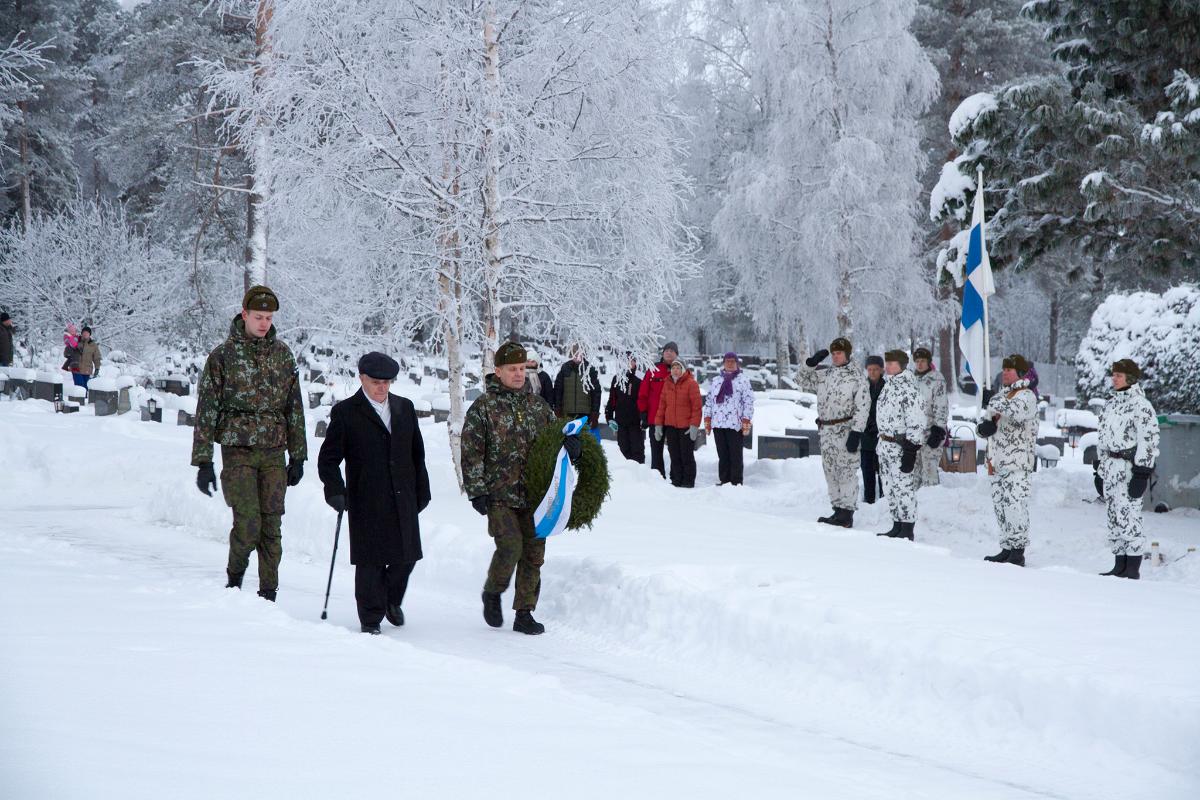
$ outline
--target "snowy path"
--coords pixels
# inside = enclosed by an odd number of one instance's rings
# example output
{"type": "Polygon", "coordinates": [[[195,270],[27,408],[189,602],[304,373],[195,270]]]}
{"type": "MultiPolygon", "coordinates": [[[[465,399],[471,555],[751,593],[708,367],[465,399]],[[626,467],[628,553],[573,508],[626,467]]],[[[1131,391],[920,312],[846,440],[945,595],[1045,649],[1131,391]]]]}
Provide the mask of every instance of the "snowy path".
{"type": "MultiPolygon", "coordinates": [[[[312,475],[289,500],[280,603],[220,589],[227,511],[195,492],[186,463],[186,431],[112,420],[64,419],[0,406],[0,448],[28,467],[6,486],[0,511],[0,607],[8,611],[0,651],[1,713],[16,745],[0,754],[0,794],[6,797],[320,797],[389,789],[430,796],[598,796],[1024,797],[1193,797],[1199,788],[1200,692],[1195,686],[1200,640],[1200,592],[1191,580],[1105,581],[1066,568],[1005,570],[928,545],[912,547],[790,520],[823,512],[812,489],[787,485],[817,465],[757,465],[760,484],[734,497],[708,487],[685,498],[633,468],[616,465],[614,499],[596,531],[551,542],[541,614],[551,631],[537,640],[483,627],[476,598],[488,543],[470,509],[454,497],[444,469],[434,468],[435,502],[425,517],[426,549],[405,605],[409,624],[378,639],[357,634],[350,569],[341,551],[328,623],[319,622],[332,524],[312,475]],[[60,477],[85,464],[86,474],[65,499],[60,477]]],[[[430,429],[431,465],[445,451],[430,429]]],[[[1195,519],[1162,519],[1183,530],[1195,519]]]]}

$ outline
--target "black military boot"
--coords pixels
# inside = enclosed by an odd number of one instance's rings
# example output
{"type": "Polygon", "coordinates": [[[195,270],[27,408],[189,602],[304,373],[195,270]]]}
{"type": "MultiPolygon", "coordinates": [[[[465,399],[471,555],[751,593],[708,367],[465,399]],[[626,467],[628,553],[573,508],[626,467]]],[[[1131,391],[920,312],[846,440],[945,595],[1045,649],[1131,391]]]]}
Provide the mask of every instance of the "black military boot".
{"type": "Polygon", "coordinates": [[[1016,565],[1021,567],[1025,566],[1024,548],[1014,548],[1008,552],[1010,553],[1007,563],[1016,565]]]}
{"type": "Polygon", "coordinates": [[[394,626],[404,626],[404,614],[399,604],[388,604],[385,611],[385,616],[388,622],[394,626]]]}
{"type": "Polygon", "coordinates": [[[271,602],[276,602],[277,590],[260,589],[257,593],[259,596],[271,602]]]}
{"type": "Polygon", "coordinates": [[[840,517],[841,511],[840,509],[834,508],[832,513],[830,515],[818,518],[817,523],[833,525],[840,525],[838,521],[840,517]]]}
{"type": "Polygon", "coordinates": [[[530,635],[535,635],[542,634],[545,629],[544,625],[536,621],[529,610],[518,610],[514,621],[513,628],[514,631],[530,635]]]}
{"type": "Polygon", "coordinates": [[[242,583],[243,573],[235,574],[227,572],[227,583],[225,588],[236,588],[240,589],[242,583]]]}
{"type": "Polygon", "coordinates": [[[915,523],[911,522],[901,523],[901,531],[897,538],[905,538],[911,541],[915,541],[915,536],[914,531],[915,523]]]}
{"type": "Polygon", "coordinates": [[[378,624],[374,625],[365,625],[365,624],[360,627],[361,632],[373,635],[381,635],[381,629],[378,624]]]}
{"type": "Polygon", "coordinates": [[[1007,563],[1013,551],[1007,548],[1003,548],[1000,553],[990,556],[985,557],[985,561],[1000,563],[1007,563]]]}
{"type": "Polygon", "coordinates": [[[1143,555],[1131,555],[1127,556],[1126,567],[1121,577],[1136,580],[1140,580],[1140,569],[1143,559],[1143,555]]]}
{"type": "Polygon", "coordinates": [[[1115,556],[1115,563],[1113,568],[1109,571],[1104,573],[1100,573],[1101,576],[1115,576],[1119,577],[1123,576],[1127,568],[1128,556],[1123,554],[1115,556]]]}
{"type": "Polygon", "coordinates": [[[503,616],[500,603],[502,596],[498,593],[490,593],[486,591],[482,592],[483,607],[483,615],[486,623],[492,627],[497,628],[503,626],[503,616]]]}
{"type": "Polygon", "coordinates": [[[853,528],[853,523],[854,511],[847,509],[836,509],[836,515],[839,519],[834,522],[844,528],[853,528]]]}
{"type": "Polygon", "coordinates": [[[894,538],[900,536],[902,523],[898,521],[893,521],[892,528],[888,531],[875,534],[882,537],[884,536],[894,538]]]}

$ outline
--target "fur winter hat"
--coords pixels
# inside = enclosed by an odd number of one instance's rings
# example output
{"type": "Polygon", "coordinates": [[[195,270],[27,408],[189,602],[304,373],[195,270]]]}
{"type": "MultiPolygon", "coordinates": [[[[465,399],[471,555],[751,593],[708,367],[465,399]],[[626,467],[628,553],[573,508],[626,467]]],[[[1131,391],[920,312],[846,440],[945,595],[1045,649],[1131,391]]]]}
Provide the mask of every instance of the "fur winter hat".
{"type": "Polygon", "coordinates": [[[1021,354],[1011,354],[1003,359],[1002,366],[1003,369],[1013,369],[1017,372],[1019,376],[1024,376],[1028,371],[1030,367],[1029,363],[1021,354]]]}
{"type": "Polygon", "coordinates": [[[852,346],[850,341],[843,337],[838,337],[831,342],[829,349],[832,353],[838,351],[842,352],[848,357],[852,354],[852,346]]]}
{"type": "Polygon", "coordinates": [[[494,362],[496,366],[500,366],[516,364],[525,365],[528,359],[527,353],[524,347],[517,342],[509,341],[501,345],[496,352],[494,362]]]}
{"type": "Polygon", "coordinates": [[[892,350],[886,351],[884,357],[885,361],[899,363],[902,368],[907,367],[909,359],[907,353],[903,350],[895,349],[897,350],[892,350]]]}
{"type": "Polygon", "coordinates": [[[244,310],[251,311],[274,312],[279,311],[279,302],[277,296],[268,287],[257,285],[251,287],[244,295],[242,306],[244,310]]]}
{"type": "Polygon", "coordinates": [[[933,359],[931,351],[927,348],[923,347],[918,347],[913,352],[913,361],[923,359],[932,362],[933,359]]]}
{"type": "Polygon", "coordinates": [[[1127,380],[1130,384],[1135,383],[1139,380],[1142,374],[1139,365],[1131,359],[1126,358],[1114,362],[1111,369],[1113,373],[1121,373],[1125,375],[1127,380]]]}

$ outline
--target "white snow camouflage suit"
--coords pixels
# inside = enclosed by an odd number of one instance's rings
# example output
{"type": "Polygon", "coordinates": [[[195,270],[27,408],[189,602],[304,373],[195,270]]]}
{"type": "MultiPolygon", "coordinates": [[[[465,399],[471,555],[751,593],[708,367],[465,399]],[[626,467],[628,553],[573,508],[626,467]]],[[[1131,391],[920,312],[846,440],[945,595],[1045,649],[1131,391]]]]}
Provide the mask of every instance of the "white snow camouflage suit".
{"type": "Polygon", "coordinates": [[[1138,383],[1124,390],[1115,391],[1100,415],[1097,455],[1107,510],[1108,538],[1114,555],[1142,555],[1144,548],[1142,500],[1129,497],[1129,486],[1134,466],[1154,467],[1159,451],[1159,426],[1155,412],[1138,383]]]}
{"type": "MultiPolygon", "coordinates": [[[[946,383],[940,372],[932,368],[924,373],[914,373],[926,405],[927,421],[926,426],[929,430],[935,425],[948,432],[949,412],[946,383]]],[[[938,485],[940,481],[939,476],[939,463],[942,451],[941,446],[935,448],[929,447],[923,440],[914,472],[916,487],[938,485]]]]}
{"type": "Polygon", "coordinates": [[[858,452],[850,453],[846,446],[850,430],[861,432],[865,429],[869,416],[870,400],[865,375],[860,368],[849,362],[842,366],[832,366],[821,371],[802,364],[796,374],[796,381],[803,391],[815,391],[817,397],[818,421],[822,464],[832,507],[854,511],[858,507],[860,456],[858,452]]]}
{"type": "Polygon", "coordinates": [[[902,440],[920,444],[927,435],[926,424],[927,417],[921,391],[912,372],[905,370],[894,376],[885,376],[885,385],[878,398],[876,416],[880,439],[878,446],[880,469],[892,519],[899,522],[915,523],[917,514],[915,468],[911,474],[901,472],[902,440]]]}
{"type": "Polygon", "coordinates": [[[1000,546],[1004,549],[1024,549],[1029,543],[1029,506],[1031,490],[1030,477],[1034,468],[1036,442],[1038,427],[1036,393],[1029,388],[1029,380],[1020,379],[992,396],[987,409],[992,415],[999,414],[996,433],[991,437],[988,446],[988,458],[993,470],[991,492],[994,511],[1000,531],[1000,546]]]}

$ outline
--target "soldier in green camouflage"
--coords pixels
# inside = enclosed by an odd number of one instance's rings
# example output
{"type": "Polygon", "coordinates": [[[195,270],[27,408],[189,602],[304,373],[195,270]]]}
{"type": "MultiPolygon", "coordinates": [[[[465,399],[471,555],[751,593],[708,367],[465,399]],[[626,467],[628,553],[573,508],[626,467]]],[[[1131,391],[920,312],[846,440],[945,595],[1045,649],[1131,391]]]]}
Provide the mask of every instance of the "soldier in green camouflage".
{"type": "Polygon", "coordinates": [[[233,320],[227,340],[210,353],[200,382],[191,463],[198,468],[197,485],[208,496],[216,486],[213,458],[213,443],[220,443],[222,459],[221,490],[233,514],[227,570],[228,588],[239,588],[252,551],[258,551],[259,595],[274,602],[278,587],[278,568],[282,553],[281,525],[286,487],[297,485],[303,475],[303,464],[307,454],[304,416],[297,369],[291,350],[277,339],[272,319],[279,306],[277,296],[267,287],[254,286],[245,294],[242,313],[233,320]],[[291,457],[285,469],[284,451],[291,457]]]}
{"type": "MultiPolygon", "coordinates": [[[[466,493],[475,509],[488,518],[488,530],[496,545],[482,593],[485,621],[494,628],[504,624],[499,600],[516,570],[516,586],[513,607],[516,612],[513,630],[528,634],[541,634],[545,628],[532,617],[540,592],[540,569],[544,562],[545,540],[534,537],[533,511],[526,496],[523,473],[531,444],[541,431],[555,420],[554,413],[539,395],[524,393],[526,353],[521,345],[509,341],[499,348],[495,357],[495,374],[487,377],[487,392],[473,402],[466,414],[461,443],[461,457],[466,493]]],[[[569,452],[580,445],[576,436],[566,445],[569,452]]]]}

